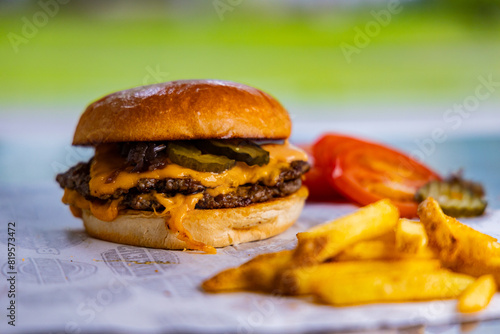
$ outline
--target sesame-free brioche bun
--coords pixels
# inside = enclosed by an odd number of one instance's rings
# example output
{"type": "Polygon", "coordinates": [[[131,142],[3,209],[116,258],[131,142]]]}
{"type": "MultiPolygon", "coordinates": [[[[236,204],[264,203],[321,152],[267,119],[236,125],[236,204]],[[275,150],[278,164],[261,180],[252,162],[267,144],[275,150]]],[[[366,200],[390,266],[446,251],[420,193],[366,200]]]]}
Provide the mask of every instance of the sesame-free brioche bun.
{"type": "Polygon", "coordinates": [[[291,134],[291,121],[287,112],[279,102],[265,92],[242,84],[227,81],[213,80],[181,80],[134,88],[117,92],[106,96],[89,105],[81,117],[76,129],[72,145],[97,145],[103,143],[135,141],[154,141],[200,139],[224,139],[237,138],[260,139],[287,139],[291,134]]]}
{"type": "MultiPolygon", "coordinates": [[[[192,234],[193,239],[215,247],[220,247],[269,238],[284,231],[297,220],[302,210],[307,194],[306,188],[302,187],[299,191],[289,196],[243,207],[224,209],[193,210],[188,212],[183,221],[183,227],[192,234]]],[[[97,238],[113,242],[145,247],[171,249],[180,249],[189,248],[184,242],[180,240],[165,227],[165,217],[159,217],[149,212],[129,211],[109,223],[98,219],[85,209],[82,218],[88,234],[97,238]]]]}

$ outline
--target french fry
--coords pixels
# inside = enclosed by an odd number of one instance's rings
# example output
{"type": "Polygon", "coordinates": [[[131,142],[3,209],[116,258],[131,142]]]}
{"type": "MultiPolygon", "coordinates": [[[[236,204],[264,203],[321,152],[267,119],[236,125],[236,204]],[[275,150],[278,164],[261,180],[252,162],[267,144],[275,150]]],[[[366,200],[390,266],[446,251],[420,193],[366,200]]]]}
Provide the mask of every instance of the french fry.
{"type": "Polygon", "coordinates": [[[298,245],[293,256],[293,261],[296,266],[310,265],[322,262],[338,254],[347,247],[357,242],[370,239],[381,236],[390,232],[395,227],[399,217],[399,211],[389,200],[385,199],[361,208],[351,214],[322,225],[316,227],[308,231],[297,234],[298,241],[298,245]]]}
{"type": "Polygon", "coordinates": [[[438,256],[446,266],[458,270],[461,268],[467,268],[469,273],[474,271],[478,276],[494,272],[486,271],[492,269],[492,260],[500,258],[500,244],[492,237],[479,232],[461,223],[455,219],[444,214],[436,201],[432,198],[428,198],[419,205],[418,213],[428,235],[430,246],[438,250],[438,256]]]}
{"type": "Polygon", "coordinates": [[[285,294],[296,295],[308,294],[312,292],[315,286],[322,285],[329,286],[338,282],[348,280],[352,277],[370,275],[376,273],[383,273],[396,270],[399,272],[413,273],[422,272],[431,272],[439,269],[441,265],[438,260],[404,260],[400,261],[366,261],[332,262],[286,270],[279,278],[278,287],[278,291],[285,294]]]}
{"type": "Polygon", "coordinates": [[[381,241],[385,243],[394,244],[395,242],[395,233],[394,229],[389,232],[377,237],[370,239],[370,241],[381,241]]]}
{"type": "Polygon", "coordinates": [[[417,301],[422,300],[456,298],[475,280],[471,277],[463,274],[458,274],[444,269],[428,272],[409,272],[399,269],[393,269],[389,271],[369,273],[349,277],[337,276],[332,277],[327,284],[317,284],[313,286],[313,293],[320,300],[326,303],[338,306],[362,304],[368,303],[383,302],[417,301]]]}
{"type": "Polygon", "coordinates": [[[350,246],[347,248],[334,258],[335,261],[351,261],[382,260],[416,259],[431,259],[436,257],[433,251],[429,248],[425,247],[415,254],[402,252],[396,248],[395,243],[389,243],[379,240],[370,240],[366,241],[362,241],[350,246]]]}
{"type": "Polygon", "coordinates": [[[278,252],[259,255],[238,267],[228,269],[221,272],[202,283],[202,287],[205,291],[214,292],[236,290],[245,290],[272,291],[274,286],[276,276],[288,263],[291,259],[292,255],[292,249],[278,252]]]}
{"type": "Polygon", "coordinates": [[[477,312],[487,307],[496,291],[497,287],[493,275],[484,275],[475,280],[460,296],[458,301],[457,308],[460,312],[465,313],[477,312]]]}
{"type": "Polygon", "coordinates": [[[356,261],[379,260],[393,260],[398,258],[395,250],[394,244],[390,244],[380,240],[370,240],[366,241],[362,241],[348,247],[335,257],[334,258],[335,261],[356,261]]]}
{"type": "Polygon", "coordinates": [[[421,250],[426,249],[428,241],[427,235],[424,227],[421,223],[403,218],[399,219],[395,232],[396,239],[395,242],[396,249],[401,252],[413,254],[418,254],[421,250]]]}
{"type": "Polygon", "coordinates": [[[480,261],[474,263],[470,262],[463,262],[455,264],[451,269],[455,271],[476,277],[491,274],[495,280],[498,287],[500,287],[500,261],[494,257],[493,259],[480,261]]]}

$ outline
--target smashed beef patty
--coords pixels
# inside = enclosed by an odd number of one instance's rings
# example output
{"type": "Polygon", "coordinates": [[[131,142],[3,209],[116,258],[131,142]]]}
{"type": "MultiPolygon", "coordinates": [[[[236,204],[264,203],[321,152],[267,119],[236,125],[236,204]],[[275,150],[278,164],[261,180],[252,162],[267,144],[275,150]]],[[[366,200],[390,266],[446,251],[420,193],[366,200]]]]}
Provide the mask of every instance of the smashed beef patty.
{"type": "Polygon", "coordinates": [[[189,178],[145,179],[140,179],[136,187],[129,189],[117,189],[114,194],[97,197],[91,196],[89,186],[91,160],[87,163],[80,163],[71,168],[67,172],[57,175],[56,179],[61,187],[77,191],[81,195],[90,201],[97,200],[103,201],[113,199],[122,198],[121,207],[137,210],[150,211],[164,208],[149,194],[153,191],[173,196],[180,193],[184,195],[203,193],[203,197],[196,205],[196,209],[210,209],[231,208],[247,206],[253,203],[258,203],[268,201],[274,198],[285,197],[299,190],[302,184],[301,176],[308,171],[310,167],[306,161],[295,161],[291,163],[290,167],[281,171],[278,182],[275,186],[267,186],[261,183],[241,185],[232,192],[213,196],[206,192],[207,188],[199,182],[189,178]]]}

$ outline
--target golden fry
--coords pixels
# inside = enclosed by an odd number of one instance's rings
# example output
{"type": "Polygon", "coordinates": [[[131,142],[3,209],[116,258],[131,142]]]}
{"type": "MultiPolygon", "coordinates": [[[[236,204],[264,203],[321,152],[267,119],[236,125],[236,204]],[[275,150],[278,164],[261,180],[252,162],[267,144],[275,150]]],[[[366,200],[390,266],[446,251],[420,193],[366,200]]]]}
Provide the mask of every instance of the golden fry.
{"type": "Polygon", "coordinates": [[[298,295],[311,293],[314,287],[320,285],[329,286],[351,278],[357,276],[364,276],[376,273],[382,273],[394,271],[410,273],[423,272],[428,272],[438,270],[441,266],[439,260],[402,260],[400,261],[366,261],[332,262],[311,266],[297,268],[286,270],[280,277],[278,284],[278,291],[285,294],[298,295]]]}
{"type": "Polygon", "coordinates": [[[457,270],[461,270],[458,268],[468,268],[469,272],[474,272],[477,276],[490,273],[492,259],[499,259],[500,250],[500,244],[492,237],[479,232],[461,223],[455,219],[444,214],[436,201],[432,198],[428,198],[419,205],[418,213],[429,237],[429,244],[438,251],[438,256],[446,266],[457,270]]]}
{"type": "Polygon", "coordinates": [[[344,250],[333,259],[336,261],[356,261],[379,260],[393,260],[398,258],[396,252],[396,250],[393,244],[389,244],[379,240],[369,240],[367,241],[362,241],[350,246],[344,250]]]}
{"type": "Polygon", "coordinates": [[[464,263],[464,262],[454,265],[451,269],[455,271],[476,277],[479,277],[485,275],[491,274],[495,280],[497,285],[500,287],[500,261],[497,261],[497,259],[491,259],[490,261],[486,260],[484,261],[480,261],[473,263],[464,263]]]}
{"type": "Polygon", "coordinates": [[[395,227],[399,217],[398,209],[392,204],[390,200],[385,199],[364,207],[351,214],[322,225],[316,227],[308,231],[297,234],[298,244],[297,248],[293,256],[293,261],[296,266],[308,265],[320,263],[338,254],[347,247],[357,242],[370,239],[381,236],[390,232],[395,227]]]}
{"type": "Polygon", "coordinates": [[[259,255],[238,267],[228,269],[221,272],[202,283],[202,287],[205,291],[214,292],[234,290],[248,290],[269,291],[273,290],[276,275],[288,264],[292,256],[292,250],[286,250],[278,252],[259,255]]]}
{"type": "Polygon", "coordinates": [[[403,218],[399,219],[395,232],[396,237],[395,244],[398,251],[406,253],[416,254],[427,247],[428,239],[424,226],[423,227],[422,223],[403,218]]]}
{"type": "Polygon", "coordinates": [[[457,306],[458,310],[463,313],[467,313],[476,312],[486,308],[491,300],[497,289],[497,286],[494,279],[493,275],[485,275],[480,277],[474,282],[460,295],[457,306]]]}
{"type": "Polygon", "coordinates": [[[393,228],[391,231],[380,236],[370,239],[370,241],[381,241],[385,243],[394,244],[395,244],[395,232],[393,228]]]}
{"type": "Polygon", "coordinates": [[[393,269],[389,271],[369,273],[349,277],[335,276],[330,279],[327,284],[317,284],[313,286],[313,293],[322,301],[336,306],[351,305],[380,302],[393,302],[427,300],[434,299],[457,298],[475,279],[466,275],[454,273],[444,269],[428,272],[409,272],[399,269],[393,269]]]}
{"type": "Polygon", "coordinates": [[[431,259],[436,257],[433,251],[427,247],[423,248],[416,254],[402,252],[397,249],[394,243],[389,243],[379,240],[369,240],[367,241],[362,241],[350,246],[347,248],[334,258],[335,261],[356,261],[379,260],[391,260],[414,259],[431,259]]]}

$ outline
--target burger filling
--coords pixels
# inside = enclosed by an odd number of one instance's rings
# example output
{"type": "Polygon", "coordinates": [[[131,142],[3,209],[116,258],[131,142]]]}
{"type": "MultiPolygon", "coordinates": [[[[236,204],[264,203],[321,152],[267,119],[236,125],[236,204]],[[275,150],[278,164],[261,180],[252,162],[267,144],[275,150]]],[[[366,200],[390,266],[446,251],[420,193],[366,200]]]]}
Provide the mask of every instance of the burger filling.
{"type": "Polygon", "coordinates": [[[96,155],[87,163],[80,163],[67,171],[57,176],[57,181],[65,191],[63,202],[69,204],[74,215],[80,217],[83,210],[88,210],[100,220],[112,221],[122,212],[128,210],[150,211],[154,214],[169,216],[167,227],[177,233],[177,237],[187,243],[191,248],[209,251],[210,247],[192,240],[188,231],[182,229],[182,214],[178,214],[179,210],[185,213],[191,209],[214,209],[242,207],[290,195],[298,191],[301,187],[303,174],[310,168],[305,153],[287,143],[259,145],[247,140],[201,140],[197,141],[154,142],[138,142],[100,145],[96,147],[96,155]]]}

